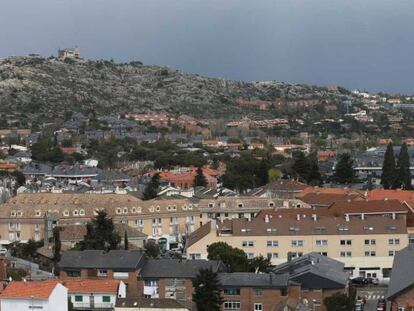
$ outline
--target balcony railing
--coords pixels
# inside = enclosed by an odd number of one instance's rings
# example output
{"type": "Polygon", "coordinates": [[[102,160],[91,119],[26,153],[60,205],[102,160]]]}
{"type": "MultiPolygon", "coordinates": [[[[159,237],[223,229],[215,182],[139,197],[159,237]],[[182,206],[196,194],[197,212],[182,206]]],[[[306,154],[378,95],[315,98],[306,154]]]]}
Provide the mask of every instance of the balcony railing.
{"type": "Polygon", "coordinates": [[[74,309],[80,309],[84,310],[85,309],[89,310],[98,309],[114,308],[114,304],[112,303],[92,303],[94,304],[88,303],[79,303],[75,302],[73,305],[74,309]]]}

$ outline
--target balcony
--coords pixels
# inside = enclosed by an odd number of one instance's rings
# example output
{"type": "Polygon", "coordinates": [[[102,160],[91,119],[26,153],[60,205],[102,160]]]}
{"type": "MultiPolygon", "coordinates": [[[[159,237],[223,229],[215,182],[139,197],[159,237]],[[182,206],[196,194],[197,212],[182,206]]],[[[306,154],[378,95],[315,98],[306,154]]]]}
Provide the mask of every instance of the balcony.
{"type": "Polygon", "coordinates": [[[105,309],[110,309],[114,308],[114,304],[109,302],[107,303],[78,303],[76,301],[73,305],[74,310],[86,310],[105,309]]]}

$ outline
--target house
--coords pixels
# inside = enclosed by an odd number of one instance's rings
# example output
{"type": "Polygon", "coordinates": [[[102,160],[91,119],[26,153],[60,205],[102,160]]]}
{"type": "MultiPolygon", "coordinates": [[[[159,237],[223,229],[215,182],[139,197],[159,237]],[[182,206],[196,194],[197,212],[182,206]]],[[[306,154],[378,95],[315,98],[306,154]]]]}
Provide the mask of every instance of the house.
{"type": "Polygon", "coordinates": [[[118,299],[115,307],[115,311],[189,311],[190,309],[179,302],[173,299],[118,299]]]}
{"type": "Polygon", "coordinates": [[[301,297],[302,301],[305,299],[311,307],[322,307],[324,299],[338,292],[341,293],[345,293],[348,285],[349,274],[344,269],[344,263],[315,252],[313,252],[292,260],[280,265],[276,266],[273,270],[274,273],[283,275],[287,274],[289,281],[292,281],[301,285],[301,297]]]}
{"type": "Polygon", "coordinates": [[[148,259],[142,269],[140,275],[144,297],[149,298],[167,298],[185,301],[191,301],[193,290],[192,281],[197,276],[200,269],[211,269],[215,272],[220,272],[225,270],[225,269],[222,263],[217,261],[197,260],[163,259],[148,259]]]}
{"type": "Polygon", "coordinates": [[[67,48],[63,49],[59,49],[58,52],[58,57],[60,60],[64,60],[67,58],[73,59],[76,58],[80,58],[80,52],[79,48],[67,48]]]}
{"type": "Polygon", "coordinates": [[[277,275],[270,273],[250,273],[238,272],[236,273],[223,273],[219,274],[219,279],[222,288],[223,306],[223,310],[245,310],[266,311],[270,311],[274,310],[274,306],[278,305],[289,294],[293,294],[292,289],[299,285],[297,284],[289,283],[288,275],[277,275]]]}
{"type": "Polygon", "coordinates": [[[113,310],[114,307],[118,298],[126,298],[126,284],[119,280],[84,279],[86,280],[66,280],[62,283],[68,290],[69,297],[73,305],[74,309],[86,309],[90,310],[97,309],[101,310],[104,309],[108,309],[113,310]]]}
{"type": "Polygon", "coordinates": [[[145,262],[145,254],[141,251],[113,250],[107,252],[96,250],[86,250],[84,251],[70,251],[64,252],[59,263],[60,271],[60,280],[63,282],[75,279],[79,280],[90,279],[115,280],[120,280],[127,286],[126,295],[129,298],[136,298],[142,295],[138,285],[138,277],[145,262]]]}
{"type": "Polygon", "coordinates": [[[56,280],[49,280],[45,281],[35,281],[31,282],[23,281],[12,281],[0,295],[0,302],[1,310],[25,311],[30,310],[40,309],[43,311],[68,311],[68,306],[67,302],[68,298],[68,290],[56,280]]]}
{"type": "Polygon", "coordinates": [[[414,245],[410,245],[395,254],[390,281],[388,289],[387,298],[391,303],[391,311],[406,311],[413,310],[414,306],[414,268],[413,270],[414,262],[414,245]]]}

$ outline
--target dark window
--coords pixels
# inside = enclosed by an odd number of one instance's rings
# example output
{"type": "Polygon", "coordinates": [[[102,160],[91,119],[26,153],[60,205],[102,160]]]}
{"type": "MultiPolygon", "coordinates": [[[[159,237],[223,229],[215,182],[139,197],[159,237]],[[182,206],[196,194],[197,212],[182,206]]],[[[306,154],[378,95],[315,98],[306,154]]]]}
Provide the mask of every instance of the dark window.
{"type": "Polygon", "coordinates": [[[240,295],[240,289],[238,288],[225,288],[224,290],[224,294],[227,295],[240,295]]]}

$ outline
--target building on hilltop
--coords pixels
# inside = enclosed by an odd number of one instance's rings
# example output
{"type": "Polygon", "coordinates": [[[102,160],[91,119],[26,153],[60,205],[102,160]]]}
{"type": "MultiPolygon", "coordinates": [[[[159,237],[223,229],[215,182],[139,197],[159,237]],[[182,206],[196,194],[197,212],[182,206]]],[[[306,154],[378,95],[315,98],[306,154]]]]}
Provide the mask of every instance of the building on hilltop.
{"type": "Polygon", "coordinates": [[[64,60],[67,58],[73,59],[78,58],[80,58],[80,49],[76,47],[77,48],[71,48],[59,49],[58,52],[58,57],[60,60],[64,60]]]}

